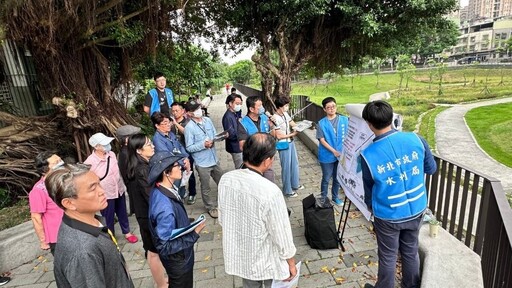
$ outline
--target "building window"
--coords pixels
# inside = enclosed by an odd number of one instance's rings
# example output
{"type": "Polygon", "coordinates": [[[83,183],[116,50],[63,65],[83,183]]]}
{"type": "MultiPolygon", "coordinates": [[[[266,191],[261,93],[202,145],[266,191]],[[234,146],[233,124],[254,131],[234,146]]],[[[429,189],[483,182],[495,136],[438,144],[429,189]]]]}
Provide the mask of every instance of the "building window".
{"type": "Polygon", "coordinates": [[[475,41],[475,36],[474,36],[470,38],[471,43],[474,43],[475,41]]]}

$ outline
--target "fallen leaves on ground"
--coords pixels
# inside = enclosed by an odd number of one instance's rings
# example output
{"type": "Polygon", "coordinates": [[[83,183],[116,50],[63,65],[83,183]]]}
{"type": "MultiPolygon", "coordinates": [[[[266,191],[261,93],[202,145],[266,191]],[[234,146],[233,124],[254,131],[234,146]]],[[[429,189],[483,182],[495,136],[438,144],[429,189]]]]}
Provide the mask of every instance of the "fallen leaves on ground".
{"type": "Polygon", "coordinates": [[[341,277],[337,277],[336,279],[335,277],[336,284],[340,285],[344,283],[346,280],[345,278],[341,277]]]}

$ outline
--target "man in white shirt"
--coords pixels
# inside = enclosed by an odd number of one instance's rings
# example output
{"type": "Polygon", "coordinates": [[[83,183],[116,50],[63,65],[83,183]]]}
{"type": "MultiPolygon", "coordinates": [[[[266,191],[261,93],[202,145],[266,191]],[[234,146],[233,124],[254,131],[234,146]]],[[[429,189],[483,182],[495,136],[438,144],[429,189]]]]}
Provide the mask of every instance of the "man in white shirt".
{"type": "Polygon", "coordinates": [[[263,177],[263,172],[272,166],[276,152],[276,146],[274,138],[266,133],[255,133],[248,138],[243,147],[243,159],[246,168],[232,171],[224,174],[218,186],[219,192],[218,202],[220,213],[219,222],[223,229],[223,245],[225,268],[227,274],[243,277],[243,288],[264,287],[271,287],[272,280],[290,280],[297,274],[294,256],[296,252],[286,206],[281,190],[272,182],[263,177]]]}

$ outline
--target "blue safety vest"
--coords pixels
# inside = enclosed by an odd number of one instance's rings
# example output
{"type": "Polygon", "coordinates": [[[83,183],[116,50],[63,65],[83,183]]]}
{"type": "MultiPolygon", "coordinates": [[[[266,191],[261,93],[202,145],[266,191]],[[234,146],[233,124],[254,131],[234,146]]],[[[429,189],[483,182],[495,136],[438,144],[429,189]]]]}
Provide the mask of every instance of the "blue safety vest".
{"type": "Polygon", "coordinates": [[[417,135],[410,132],[397,132],[374,142],[365,149],[362,154],[368,165],[372,177],[375,182],[372,188],[372,207],[375,217],[385,220],[398,220],[410,218],[420,214],[426,209],[427,203],[427,193],[424,178],[424,169],[425,147],[417,135]]]}
{"type": "MultiPolygon", "coordinates": [[[[337,115],[338,119],[337,123],[336,134],[331,123],[327,117],[322,118],[318,123],[320,128],[324,134],[324,138],[329,145],[341,153],[343,147],[343,143],[346,133],[348,129],[348,117],[339,115],[337,115]]],[[[338,160],[331,151],[330,151],[321,144],[319,144],[318,149],[318,158],[320,163],[332,163],[338,160]]]]}
{"type": "MultiPolygon", "coordinates": [[[[152,99],[152,103],[150,109],[150,117],[153,113],[158,112],[160,112],[160,103],[157,90],[154,88],[149,91],[150,96],[151,94],[152,99]]],[[[169,106],[174,102],[173,98],[173,94],[172,90],[168,88],[164,88],[164,89],[166,96],[167,103],[169,106]]]]}
{"type": "Polygon", "coordinates": [[[270,131],[270,127],[268,123],[268,118],[266,115],[263,114],[259,115],[260,119],[260,127],[259,131],[255,124],[249,116],[246,116],[241,119],[241,123],[247,132],[248,136],[250,136],[258,132],[267,133],[271,132],[270,131]]]}

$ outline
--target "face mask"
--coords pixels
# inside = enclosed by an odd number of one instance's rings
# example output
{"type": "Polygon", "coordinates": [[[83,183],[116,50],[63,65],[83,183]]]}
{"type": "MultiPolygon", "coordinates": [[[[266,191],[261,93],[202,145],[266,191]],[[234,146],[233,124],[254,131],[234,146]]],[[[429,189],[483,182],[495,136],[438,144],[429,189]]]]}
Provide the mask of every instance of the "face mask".
{"type": "Polygon", "coordinates": [[[103,145],[103,148],[105,152],[110,152],[111,150],[111,144],[110,143],[106,145],[103,145]]]}
{"type": "Polygon", "coordinates": [[[60,160],[62,161],[59,162],[50,169],[52,170],[58,170],[60,168],[65,165],[64,161],[60,160]]]}
{"type": "Polygon", "coordinates": [[[285,112],[288,112],[289,110],[289,105],[285,105],[283,108],[284,113],[285,112]]]}
{"type": "Polygon", "coordinates": [[[197,118],[199,118],[203,116],[202,111],[201,109],[197,109],[197,110],[193,112],[193,116],[197,118]]]}
{"type": "Polygon", "coordinates": [[[235,105],[234,110],[235,112],[239,112],[242,108],[242,105],[235,105]]]}
{"type": "Polygon", "coordinates": [[[265,109],[262,105],[259,109],[258,114],[262,115],[263,114],[265,113],[265,109]]]}

